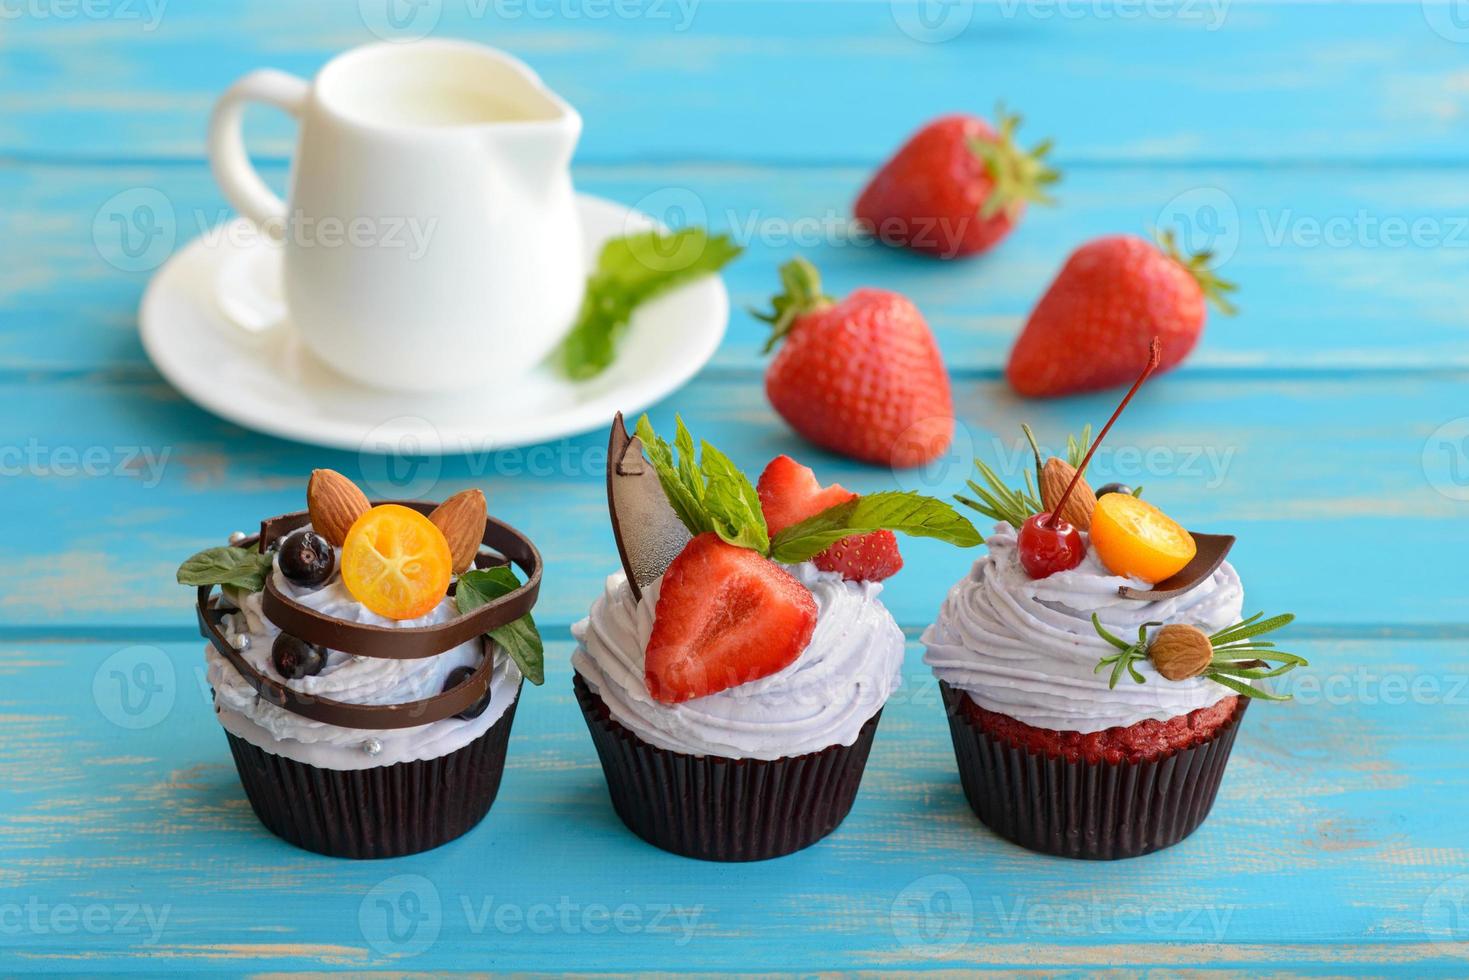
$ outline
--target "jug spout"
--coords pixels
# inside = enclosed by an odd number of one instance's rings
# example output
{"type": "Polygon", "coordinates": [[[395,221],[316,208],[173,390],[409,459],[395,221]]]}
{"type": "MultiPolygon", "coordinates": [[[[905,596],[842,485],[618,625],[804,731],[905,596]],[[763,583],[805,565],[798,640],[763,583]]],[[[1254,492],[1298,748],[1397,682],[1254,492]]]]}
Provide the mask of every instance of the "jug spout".
{"type": "Polygon", "coordinates": [[[524,190],[550,189],[566,177],[581,130],[581,117],[567,105],[556,118],[488,125],[483,136],[500,171],[513,176],[524,190]]]}

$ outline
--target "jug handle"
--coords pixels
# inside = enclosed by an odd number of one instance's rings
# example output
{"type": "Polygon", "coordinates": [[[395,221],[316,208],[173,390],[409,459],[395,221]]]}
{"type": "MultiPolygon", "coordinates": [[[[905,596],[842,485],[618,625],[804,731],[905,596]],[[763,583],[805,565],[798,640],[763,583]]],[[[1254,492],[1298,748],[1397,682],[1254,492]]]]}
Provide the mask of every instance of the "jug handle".
{"type": "Polygon", "coordinates": [[[281,109],[299,120],[310,91],[309,83],[296,76],[272,69],[260,69],[243,76],[228,89],[215,105],[209,125],[208,148],[211,168],[216,181],[229,203],[263,232],[278,240],[283,236],[287,205],[266,185],[250,162],[244,143],[242,127],[244,106],[251,101],[263,102],[281,109]]]}

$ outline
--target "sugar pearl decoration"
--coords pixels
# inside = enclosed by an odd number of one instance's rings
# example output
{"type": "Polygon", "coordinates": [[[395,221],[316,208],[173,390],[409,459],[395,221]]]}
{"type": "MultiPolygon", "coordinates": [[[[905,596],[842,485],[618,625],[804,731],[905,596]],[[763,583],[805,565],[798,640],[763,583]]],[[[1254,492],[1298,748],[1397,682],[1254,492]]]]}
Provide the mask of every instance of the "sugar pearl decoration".
{"type": "Polygon", "coordinates": [[[362,743],[362,749],[368,756],[376,756],[382,752],[382,744],[378,738],[369,738],[362,743]]]}
{"type": "Polygon", "coordinates": [[[231,646],[237,651],[243,652],[249,649],[251,645],[251,640],[249,636],[244,634],[236,634],[231,640],[231,646]]]}
{"type": "Polygon", "coordinates": [[[231,533],[228,538],[228,543],[232,546],[239,546],[247,537],[246,532],[237,530],[231,533]]]}

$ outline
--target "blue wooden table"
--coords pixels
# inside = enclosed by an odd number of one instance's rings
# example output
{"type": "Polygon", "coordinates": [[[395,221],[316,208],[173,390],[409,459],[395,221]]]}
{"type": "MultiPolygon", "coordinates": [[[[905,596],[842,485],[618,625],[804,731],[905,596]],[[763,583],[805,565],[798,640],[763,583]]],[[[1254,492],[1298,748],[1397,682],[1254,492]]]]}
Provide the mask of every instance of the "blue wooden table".
{"type": "MultiPolygon", "coordinates": [[[[0,971],[703,970],[1004,968],[1061,974],[1101,969],[1245,969],[1253,972],[1463,974],[1469,949],[1469,610],[1463,597],[1469,537],[1469,24],[1448,5],[1114,4],[1038,0],[996,4],[543,0],[401,4],[390,22],[383,2],[32,1],[0,4],[0,670],[0,971]],[[344,46],[428,31],[494,42],[531,62],[587,119],[574,174],[580,188],[664,215],[676,205],[749,245],[727,276],[736,312],[715,362],[652,414],[663,427],[675,411],[749,469],[787,450],[851,487],[955,489],[973,457],[1013,453],[1020,420],[1052,440],[1106,414],[1112,395],[1023,404],[1006,391],[999,367],[1026,312],[1070,249],[1095,234],[1180,226],[1189,245],[1213,245],[1241,288],[1239,317],[1214,320],[1189,365],[1151,386],[1117,431],[1114,447],[1164,451],[1102,461],[1197,526],[1234,530],[1250,608],[1299,613],[1294,645],[1314,663],[1291,681],[1298,701],[1251,711],[1214,814],[1195,837],[1167,852],[1120,864],[1075,863],[1027,854],[985,832],[963,802],[940,703],[915,639],[974,555],[916,543],[884,596],[911,640],[904,689],[888,707],[856,809],[832,838],[797,856],[749,867],[693,863],[646,847],[617,822],[570,687],[570,631],[617,563],[604,512],[599,432],[535,450],[423,461],[393,476],[380,458],[313,449],[244,432],[184,402],[146,363],[135,332],[138,297],[161,259],[226,214],[201,151],[212,98],[242,72],[265,64],[307,75],[344,46]],[[538,617],[549,642],[546,687],[525,690],[502,794],[488,820],[464,839],[429,854],[373,864],[321,859],[273,839],[250,814],[210,707],[188,593],[172,582],[180,558],[266,515],[299,508],[305,475],[320,465],[436,498],[481,485],[495,513],[533,534],[550,563],[538,617]],[[767,407],[761,388],[763,327],[742,311],[771,293],[777,265],[799,251],[820,264],[834,292],[870,284],[903,290],[927,313],[952,371],[962,426],[952,464],[921,476],[861,467],[802,447],[767,407]],[[998,98],[1025,110],[1027,133],[1057,136],[1063,206],[1035,211],[1006,245],[978,262],[944,264],[854,244],[839,232],[869,170],[924,118],[956,108],[987,112],[998,98]],[[120,238],[139,196],[156,203],[153,238],[120,238]]],[[[265,113],[250,119],[251,145],[278,182],[291,146],[287,123],[265,113]]]]}

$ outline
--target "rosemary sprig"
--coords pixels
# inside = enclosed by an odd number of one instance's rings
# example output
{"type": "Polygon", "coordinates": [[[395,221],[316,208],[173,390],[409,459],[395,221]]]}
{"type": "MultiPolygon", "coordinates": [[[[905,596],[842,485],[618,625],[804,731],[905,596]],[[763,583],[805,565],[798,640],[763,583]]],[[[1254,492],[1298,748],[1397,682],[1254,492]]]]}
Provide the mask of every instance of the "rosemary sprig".
{"type": "MultiPolygon", "coordinates": [[[[1291,695],[1280,695],[1257,686],[1253,682],[1277,677],[1309,663],[1304,657],[1278,649],[1273,642],[1257,638],[1289,625],[1295,618],[1293,614],[1283,614],[1266,619],[1259,613],[1251,617],[1208,636],[1213,652],[1209,662],[1197,673],[1243,696],[1273,701],[1291,701],[1291,695]]],[[[1136,668],[1137,661],[1150,657],[1149,628],[1164,625],[1160,623],[1146,623],[1140,629],[1137,643],[1129,643],[1108,632],[1095,612],[1091,619],[1098,635],[1117,649],[1118,653],[1100,659],[1094,672],[1099,673],[1111,666],[1109,687],[1114,689],[1125,672],[1137,683],[1145,683],[1145,678],[1136,668]]]]}
{"type": "Polygon", "coordinates": [[[1136,668],[1137,661],[1147,658],[1148,628],[1163,625],[1159,622],[1148,622],[1139,627],[1137,642],[1131,644],[1115,636],[1103,627],[1097,613],[1093,613],[1092,622],[1096,631],[1102,638],[1120,651],[1112,656],[1101,658],[1093,673],[1099,673],[1110,665],[1113,669],[1109,681],[1109,689],[1115,689],[1124,672],[1128,673],[1137,684],[1144,683],[1146,679],[1136,668]]]}
{"type": "Polygon", "coordinates": [[[1067,441],[1067,461],[1074,468],[1080,468],[1081,464],[1090,448],[1092,440],[1092,426],[1089,422],[1083,428],[1079,438],[1068,434],[1067,441]]]}
{"type": "Polygon", "coordinates": [[[966,481],[974,497],[956,494],[955,498],[958,502],[995,521],[1002,521],[1019,530],[1028,518],[1040,512],[1041,508],[1033,477],[1027,472],[1024,490],[1014,490],[1006,486],[997,473],[981,460],[975,460],[975,466],[985,486],[973,479],[966,481]]]}

